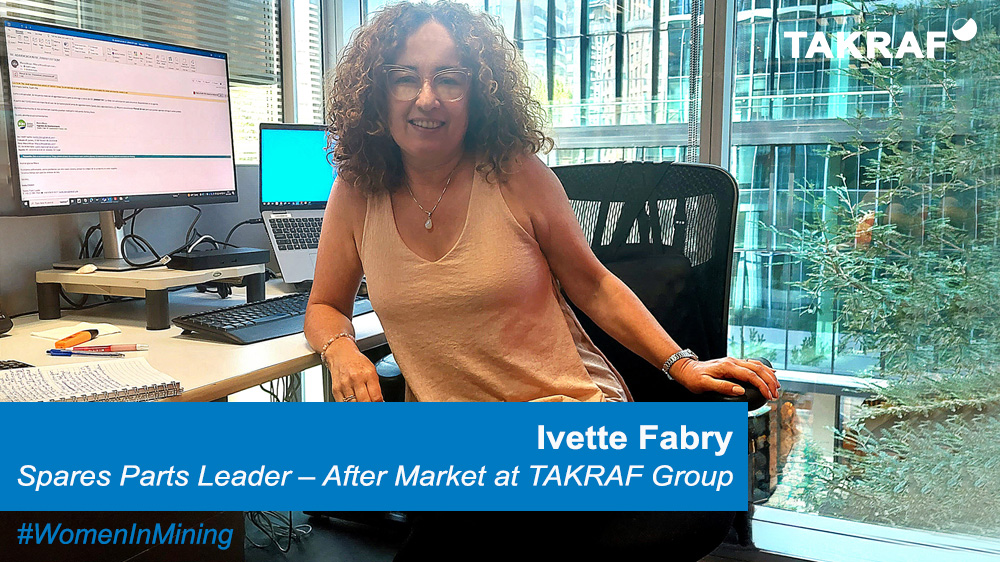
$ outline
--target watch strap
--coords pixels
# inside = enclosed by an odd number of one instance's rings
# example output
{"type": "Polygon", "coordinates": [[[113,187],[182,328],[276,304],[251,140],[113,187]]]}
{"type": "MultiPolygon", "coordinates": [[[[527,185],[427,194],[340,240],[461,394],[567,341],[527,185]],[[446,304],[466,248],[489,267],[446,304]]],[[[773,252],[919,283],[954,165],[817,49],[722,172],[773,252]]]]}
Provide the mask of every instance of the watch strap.
{"type": "Polygon", "coordinates": [[[667,375],[668,379],[675,380],[673,376],[670,374],[669,370],[679,359],[688,358],[698,361],[698,357],[694,352],[689,349],[682,349],[669,357],[664,363],[661,369],[663,373],[667,375]]]}

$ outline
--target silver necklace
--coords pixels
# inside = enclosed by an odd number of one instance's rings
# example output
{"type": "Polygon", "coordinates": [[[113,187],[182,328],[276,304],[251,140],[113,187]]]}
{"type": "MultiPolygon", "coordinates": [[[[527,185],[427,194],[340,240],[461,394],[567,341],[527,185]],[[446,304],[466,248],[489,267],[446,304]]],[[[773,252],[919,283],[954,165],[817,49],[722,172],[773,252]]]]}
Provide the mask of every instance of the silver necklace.
{"type": "Polygon", "coordinates": [[[415,197],[410,187],[408,177],[406,178],[405,185],[408,191],[418,208],[427,215],[427,219],[424,224],[425,229],[429,231],[433,228],[432,215],[440,203],[449,186],[453,176],[458,167],[461,163],[461,158],[459,161],[450,173],[440,196],[434,205],[429,211],[424,208],[415,197]]]}

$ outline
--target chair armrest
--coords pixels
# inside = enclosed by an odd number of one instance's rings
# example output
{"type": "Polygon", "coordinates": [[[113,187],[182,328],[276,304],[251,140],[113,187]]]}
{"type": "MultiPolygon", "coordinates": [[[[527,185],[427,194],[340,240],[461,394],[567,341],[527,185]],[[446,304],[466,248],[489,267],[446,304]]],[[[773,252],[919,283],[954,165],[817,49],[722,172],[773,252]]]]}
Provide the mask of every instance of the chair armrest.
{"type": "MultiPolygon", "coordinates": [[[[740,386],[745,390],[743,396],[727,396],[712,392],[707,394],[711,394],[717,396],[719,401],[747,402],[749,411],[755,410],[765,405],[768,401],[757,387],[749,383],[741,381],[732,381],[736,384],[740,386]]],[[[762,357],[755,359],[770,368],[774,368],[768,359],[762,357]]]]}
{"type": "MultiPolygon", "coordinates": [[[[731,383],[741,386],[744,390],[744,394],[739,396],[724,395],[716,392],[707,392],[700,394],[692,393],[678,383],[672,381],[671,397],[677,401],[688,402],[744,402],[748,404],[748,411],[755,410],[765,405],[768,401],[757,387],[747,382],[732,380],[731,383]]],[[[773,367],[766,358],[755,358],[766,366],[773,367]]]]}
{"type": "Polygon", "coordinates": [[[706,398],[705,401],[747,402],[749,411],[755,410],[765,405],[768,401],[757,387],[749,383],[741,381],[731,381],[735,384],[741,386],[744,390],[744,394],[740,396],[729,396],[714,392],[703,393],[706,398]]]}

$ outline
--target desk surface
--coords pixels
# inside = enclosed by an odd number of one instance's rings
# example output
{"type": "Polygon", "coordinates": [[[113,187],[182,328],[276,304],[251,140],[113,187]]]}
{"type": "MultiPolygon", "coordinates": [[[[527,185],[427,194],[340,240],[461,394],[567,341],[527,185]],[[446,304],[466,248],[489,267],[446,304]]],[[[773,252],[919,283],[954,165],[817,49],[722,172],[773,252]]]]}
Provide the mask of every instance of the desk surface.
{"type": "MultiPolygon", "coordinates": [[[[92,345],[122,343],[147,343],[150,351],[126,353],[130,357],[145,357],[152,366],[181,382],[185,393],[171,400],[196,401],[210,401],[285,376],[319,365],[319,356],[310,349],[302,333],[248,345],[228,344],[181,334],[182,330],[174,326],[166,330],[150,331],[145,329],[144,302],[138,301],[105,305],[89,310],[63,312],[63,317],[57,320],[39,320],[36,315],[14,318],[14,329],[0,337],[0,358],[18,360],[37,366],[95,361],[95,357],[50,357],[45,352],[53,346],[53,341],[30,336],[30,333],[83,322],[108,322],[120,328],[122,333],[102,337],[92,345]]],[[[193,288],[170,293],[171,316],[177,316],[245,302],[241,293],[224,300],[213,294],[197,293],[193,288]]],[[[354,322],[358,346],[364,351],[386,342],[378,317],[370,313],[355,317],[354,322]]],[[[269,298],[286,292],[283,285],[269,283],[267,289],[269,298]]]]}

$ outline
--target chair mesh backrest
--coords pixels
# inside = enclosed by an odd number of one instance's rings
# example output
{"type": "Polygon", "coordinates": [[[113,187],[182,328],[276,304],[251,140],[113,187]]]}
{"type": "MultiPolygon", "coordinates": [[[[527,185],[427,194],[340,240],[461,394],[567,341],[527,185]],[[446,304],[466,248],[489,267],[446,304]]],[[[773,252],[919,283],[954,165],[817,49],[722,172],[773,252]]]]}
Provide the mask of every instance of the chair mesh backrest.
{"type": "MultiPolygon", "coordinates": [[[[736,183],[726,171],[718,167],[700,164],[635,162],[625,163],[573,165],[553,168],[562,183],[595,255],[630,287],[681,347],[691,348],[702,358],[723,357],[726,353],[730,274],[735,224],[736,183]]],[[[654,368],[618,344],[587,319],[580,317],[587,332],[623,375],[637,399],[651,400],[666,399],[658,382],[665,378],[654,368]]]]}

